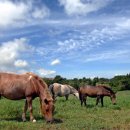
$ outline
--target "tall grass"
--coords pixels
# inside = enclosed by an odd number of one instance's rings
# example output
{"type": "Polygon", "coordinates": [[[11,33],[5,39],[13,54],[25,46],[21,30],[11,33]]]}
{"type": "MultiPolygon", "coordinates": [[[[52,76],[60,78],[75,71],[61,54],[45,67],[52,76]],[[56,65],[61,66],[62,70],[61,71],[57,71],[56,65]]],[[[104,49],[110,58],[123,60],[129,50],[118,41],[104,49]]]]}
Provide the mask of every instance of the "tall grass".
{"type": "Polygon", "coordinates": [[[33,123],[29,121],[29,112],[27,113],[27,117],[28,121],[26,122],[22,122],[21,118],[22,110],[24,104],[24,100],[18,101],[13,101],[5,99],[0,100],[0,130],[52,130],[129,130],[130,128],[130,91],[123,91],[117,93],[117,105],[112,105],[112,104],[109,98],[107,97],[104,98],[104,107],[102,108],[100,104],[96,107],[95,104],[96,100],[92,98],[88,98],[87,101],[87,107],[81,107],[79,102],[75,97],[71,96],[70,96],[68,101],[65,101],[65,98],[58,98],[55,104],[55,108],[56,106],[54,117],[57,118],[62,119],[63,123],[49,124],[47,124],[41,115],[40,112],[39,100],[37,99],[34,100],[33,104],[34,112],[33,110],[34,115],[38,122],[34,123],[33,123]]]}

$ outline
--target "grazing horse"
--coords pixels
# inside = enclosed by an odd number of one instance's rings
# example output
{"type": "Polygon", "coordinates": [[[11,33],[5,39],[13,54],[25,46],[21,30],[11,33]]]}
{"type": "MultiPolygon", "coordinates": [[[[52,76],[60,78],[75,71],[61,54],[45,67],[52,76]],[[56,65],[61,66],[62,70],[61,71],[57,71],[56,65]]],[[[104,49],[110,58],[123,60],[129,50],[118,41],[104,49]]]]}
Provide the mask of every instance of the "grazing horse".
{"type": "Polygon", "coordinates": [[[75,96],[79,99],[79,94],[77,90],[71,86],[69,85],[64,85],[57,83],[55,83],[49,86],[50,91],[52,94],[53,99],[55,100],[57,96],[61,96],[59,97],[65,96],[66,100],[68,100],[69,94],[73,94],[75,96]]]}
{"type": "Polygon", "coordinates": [[[36,122],[36,120],[34,119],[32,111],[33,111],[32,106],[32,100],[37,97],[39,97],[40,101],[41,109],[42,114],[44,115],[45,119],[47,122],[51,122],[53,121],[53,117],[54,105],[53,100],[48,88],[47,84],[38,76],[32,73],[19,74],[5,73],[0,73],[0,97],[2,96],[8,99],[15,100],[26,99],[25,101],[25,105],[23,110],[22,119],[24,121],[26,121],[26,112],[28,108],[30,111],[30,121],[36,122]]]}
{"type": "Polygon", "coordinates": [[[86,100],[87,96],[97,98],[96,103],[96,105],[98,105],[100,98],[101,100],[101,104],[103,108],[103,97],[105,96],[109,96],[110,97],[113,104],[116,104],[116,96],[114,92],[113,92],[111,88],[104,86],[91,86],[87,85],[87,86],[80,87],[79,90],[79,96],[81,103],[81,107],[84,102],[85,107],[86,105],[86,100]]]}

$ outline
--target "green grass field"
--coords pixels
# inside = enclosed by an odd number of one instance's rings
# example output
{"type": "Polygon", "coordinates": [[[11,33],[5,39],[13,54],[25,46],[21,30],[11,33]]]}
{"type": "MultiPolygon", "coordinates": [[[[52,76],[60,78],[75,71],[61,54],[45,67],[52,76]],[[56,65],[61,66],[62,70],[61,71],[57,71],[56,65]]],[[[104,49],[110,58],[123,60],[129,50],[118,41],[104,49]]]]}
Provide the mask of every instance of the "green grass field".
{"type": "Polygon", "coordinates": [[[112,104],[109,98],[107,97],[104,98],[104,107],[102,108],[100,104],[97,106],[95,106],[95,100],[97,99],[89,98],[88,97],[87,107],[82,107],[80,106],[80,102],[75,97],[71,96],[68,101],[65,101],[65,98],[58,98],[55,104],[56,110],[55,108],[55,113],[54,117],[57,119],[60,119],[64,122],[60,123],[50,124],[46,124],[45,120],[41,117],[40,111],[39,100],[37,99],[34,100],[33,105],[34,110],[33,113],[38,122],[34,123],[33,123],[29,121],[29,112],[27,112],[27,117],[28,121],[26,122],[22,122],[21,117],[22,112],[22,108],[24,104],[24,100],[18,101],[13,101],[5,99],[4,98],[0,100],[0,130],[130,130],[130,91],[123,91],[117,93],[117,105],[112,105],[112,104]]]}

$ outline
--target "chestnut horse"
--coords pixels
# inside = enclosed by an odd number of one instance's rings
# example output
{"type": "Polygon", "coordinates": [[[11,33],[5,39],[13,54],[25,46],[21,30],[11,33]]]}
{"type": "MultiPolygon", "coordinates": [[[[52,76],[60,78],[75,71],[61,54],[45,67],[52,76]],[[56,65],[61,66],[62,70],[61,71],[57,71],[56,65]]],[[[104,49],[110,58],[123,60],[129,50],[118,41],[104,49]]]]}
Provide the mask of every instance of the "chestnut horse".
{"type": "Polygon", "coordinates": [[[77,90],[71,86],[66,84],[64,85],[57,83],[55,83],[49,86],[50,91],[52,94],[54,100],[55,100],[57,96],[61,96],[59,97],[65,96],[66,100],[68,100],[69,95],[72,94],[78,98],[79,100],[79,94],[77,90]]]}
{"type": "Polygon", "coordinates": [[[15,100],[26,99],[25,101],[25,105],[23,110],[22,119],[24,121],[26,121],[26,112],[28,108],[30,111],[30,121],[36,122],[36,120],[34,119],[32,111],[33,111],[32,106],[32,100],[37,97],[39,97],[40,101],[41,109],[41,111],[44,116],[46,121],[48,122],[52,122],[53,120],[53,113],[54,107],[53,100],[46,83],[38,76],[32,73],[28,73],[19,75],[20,74],[4,73],[0,73],[0,97],[2,96],[8,99],[15,100]]]}
{"type": "Polygon", "coordinates": [[[87,86],[80,87],[79,90],[79,95],[81,103],[81,107],[84,102],[85,107],[86,105],[86,100],[87,96],[97,98],[96,103],[96,105],[98,105],[100,98],[101,100],[101,104],[103,108],[103,97],[105,96],[109,96],[113,104],[116,104],[116,96],[114,92],[113,92],[111,88],[104,86],[91,86],[87,85],[87,86]]]}

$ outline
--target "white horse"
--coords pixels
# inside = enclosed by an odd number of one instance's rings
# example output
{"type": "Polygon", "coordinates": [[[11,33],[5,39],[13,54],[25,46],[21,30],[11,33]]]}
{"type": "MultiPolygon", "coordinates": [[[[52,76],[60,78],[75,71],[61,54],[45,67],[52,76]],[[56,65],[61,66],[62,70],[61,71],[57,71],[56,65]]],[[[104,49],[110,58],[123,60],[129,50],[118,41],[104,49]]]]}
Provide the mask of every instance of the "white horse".
{"type": "Polygon", "coordinates": [[[60,97],[65,96],[66,100],[68,100],[69,95],[72,94],[78,98],[79,100],[79,94],[77,90],[71,86],[66,84],[64,85],[57,83],[53,83],[55,84],[51,84],[49,87],[49,89],[51,93],[54,100],[55,100],[58,95],[60,97]]]}

